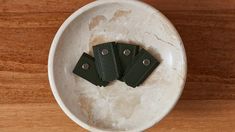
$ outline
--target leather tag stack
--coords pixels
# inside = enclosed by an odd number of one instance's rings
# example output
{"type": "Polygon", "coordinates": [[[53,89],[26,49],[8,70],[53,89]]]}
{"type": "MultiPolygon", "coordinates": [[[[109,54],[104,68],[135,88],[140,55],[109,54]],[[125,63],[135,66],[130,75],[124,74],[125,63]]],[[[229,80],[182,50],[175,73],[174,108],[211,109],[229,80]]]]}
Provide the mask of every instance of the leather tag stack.
{"type": "Polygon", "coordinates": [[[107,86],[109,82],[117,79],[124,82],[129,86],[134,88],[142,84],[160,63],[157,59],[156,59],[148,52],[144,48],[139,51],[140,47],[136,45],[127,44],[121,43],[111,42],[109,43],[105,43],[97,45],[93,47],[94,57],[91,56],[85,53],[83,53],[73,71],[73,73],[77,75],[98,86],[107,86]]]}

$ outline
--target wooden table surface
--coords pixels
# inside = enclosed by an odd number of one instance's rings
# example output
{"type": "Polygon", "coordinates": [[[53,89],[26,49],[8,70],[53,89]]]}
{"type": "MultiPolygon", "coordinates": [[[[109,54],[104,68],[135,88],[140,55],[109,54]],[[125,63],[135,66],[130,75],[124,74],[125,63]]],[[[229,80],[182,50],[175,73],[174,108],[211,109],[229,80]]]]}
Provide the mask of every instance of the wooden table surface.
{"type": "MultiPolygon", "coordinates": [[[[188,58],[188,76],[186,86],[183,94],[179,102],[172,112],[163,120],[157,125],[146,131],[149,132],[218,132],[230,132],[235,131],[235,0],[143,0],[161,11],[171,20],[178,30],[181,35],[184,42],[188,58]]],[[[47,62],[49,49],[53,38],[56,32],[65,19],[73,12],[93,0],[0,0],[0,132],[81,132],[86,131],[74,123],[64,114],[55,101],[49,86],[47,74],[47,62]]]]}

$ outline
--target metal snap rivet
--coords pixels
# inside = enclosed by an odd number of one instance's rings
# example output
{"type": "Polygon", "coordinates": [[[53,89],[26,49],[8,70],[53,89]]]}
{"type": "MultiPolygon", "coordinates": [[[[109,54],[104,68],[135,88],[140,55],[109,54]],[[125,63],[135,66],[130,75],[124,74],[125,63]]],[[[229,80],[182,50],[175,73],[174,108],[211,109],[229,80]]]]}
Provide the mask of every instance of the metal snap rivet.
{"type": "Polygon", "coordinates": [[[82,65],[82,69],[87,70],[88,70],[90,66],[88,66],[90,65],[86,63],[82,65]]]}
{"type": "Polygon", "coordinates": [[[149,63],[151,63],[149,59],[144,59],[143,62],[144,65],[147,66],[151,64],[149,63]]]}
{"type": "Polygon", "coordinates": [[[110,52],[106,49],[103,49],[101,52],[102,55],[106,55],[110,52]]]}
{"type": "Polygon", "coordinates": [[[125,49],[123,52],[123,53],[125,56],[129,56],[131,52],[129,49],[125,49]]]}

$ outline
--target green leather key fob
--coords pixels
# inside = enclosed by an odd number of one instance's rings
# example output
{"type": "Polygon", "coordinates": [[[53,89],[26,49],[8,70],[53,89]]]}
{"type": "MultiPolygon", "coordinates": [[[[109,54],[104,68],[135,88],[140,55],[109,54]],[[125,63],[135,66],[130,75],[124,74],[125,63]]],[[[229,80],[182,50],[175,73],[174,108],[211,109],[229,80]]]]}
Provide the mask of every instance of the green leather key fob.
{"type": "Polygon", "coordinates": [[[96,69],[95,62],[94,58],[89,55],[85,53],[83,53],[83,54],[79,60],[76,66],[73,71],[73,73],[81,77],[94,84],[94,85],[101,86],[107,86],[108,84],[108,82],[102,81],[99,77],[98,73],[96,69]]]}
{"type": "Polygon", "coordinates": [[[144,82],[144,81],[153,71],[160,63],[159,61],[155,59],[152,55],[145,50],[143,49],[141,49],[141,50],[136,56],[134,59],[133,63],[131,65],[128,69],[128,70],[123,78],[123,79],[126,83],[128,85],[132,87],[134,87],[138,86],[142,83],[144,82]]]}
{"type": "MultiPolygon", "coordinates": [[[[120,69],[122,69],[121,73],[121,77],[124,76],[125,71],[126,72],[128,65],[130,65],[134,59],[136,55],[137,55],[139,50],[139,46],[135,45],[128,44],[124,44],[118,43],[117,46],[119,55],[120,63],[122,68],[120,69]]],[[[122,81],[122,78],[119,79],[122,81]]]]}
{"type": "Polygon", "coordinates": [[[112,43],[106,43],[94,46],[93,49],[94,54],[95,58],[95,62],[97,70],[101,79],[104,81],[112,81],[120,78],[121,68],[120,62],[118,54],[117,46],[115,42],[110,42],[112,43]]]}

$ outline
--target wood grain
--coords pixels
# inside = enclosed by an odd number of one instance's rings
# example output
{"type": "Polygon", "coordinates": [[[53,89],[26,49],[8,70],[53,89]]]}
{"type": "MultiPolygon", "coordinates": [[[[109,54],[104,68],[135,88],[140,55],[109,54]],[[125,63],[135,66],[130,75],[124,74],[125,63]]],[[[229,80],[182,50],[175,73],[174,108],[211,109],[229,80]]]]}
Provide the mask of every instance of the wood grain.
{"type": "MultiPolygon", "coordinates": [[[[156,130],[160,132],[173,132],[177,131],[184,132],[198,132],[199,129],[202,132],[216,132],[230,130],[234,130],[235,120],[234,116],[235,114],[235,101],[215,101],[189,100],[185,100],[179,102],[177,106],[165,119],[160,122],[160,124],[149,129],[145,132],[155,132],[156,130]]],[[[23,132],[27,131],[42,132],[52,132],[50,131],[64,132],[68,131],[73,132],[85,132],[85,130],[79,127],[68,118],[60,109],[57,104],[46,103],[32,104],[7,104],[1,105],[0,110],[0,132],[17,132],[21,131],[23,132]]]]}
{"type": "Polygon", "coordinates": [[[158,131],[163,132],[199,132],[197,131],[204,132],[231,132],[234,130],[235,122],[234,113],[235,115],[235,101],[231,100],[226,101],[224,100],[218,100],[214,101],[208,100],[183,100],[185,101],[180,101],[173,111],[166,118],[160,122],[161,123],[146,131],[149,132],[154,132],[158,131]]]}
{"type": "MultiPolygon", "coordinates": [[[[158,125],[148,130],[149,132],[158,131],[201,131],[205,132],[228,131],[233,131],[235,128],[235,102],[235,43],[235,0],[230,0],[143,0],[158,9],[168,17],[176,27],[180,34],[184,42],[187,53],[188,61],[188,77],[185,89],[180,102],[172,113],[158,125]]],[[[53,38],[57,30],[67,17],[73,12],[93,0],[70,0],[66,1],[62,0],[0,0],[0,132],[19,131],[44,131],[85,131],[66,117],[55,102],[50,89],[47,77],[47,61],[49,49],[53,38]]]]}

